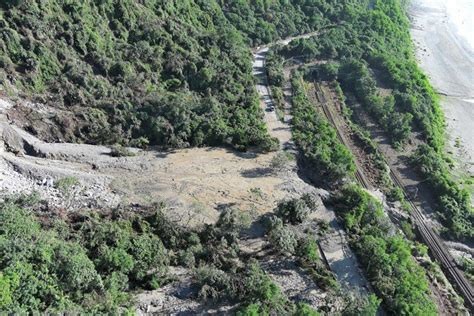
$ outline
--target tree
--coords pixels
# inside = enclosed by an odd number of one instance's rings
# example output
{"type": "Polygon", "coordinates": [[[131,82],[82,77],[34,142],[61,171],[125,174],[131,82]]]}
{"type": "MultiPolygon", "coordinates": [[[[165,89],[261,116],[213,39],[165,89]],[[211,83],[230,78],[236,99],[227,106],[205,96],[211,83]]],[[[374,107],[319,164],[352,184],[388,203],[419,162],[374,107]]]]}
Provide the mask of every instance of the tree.
{"type": "Polygon", "coordinates": [[[4,0],[1,5],[4,7],[9,8],[17,7],[21,5],[26,1],[24,0],[4,0]]]}

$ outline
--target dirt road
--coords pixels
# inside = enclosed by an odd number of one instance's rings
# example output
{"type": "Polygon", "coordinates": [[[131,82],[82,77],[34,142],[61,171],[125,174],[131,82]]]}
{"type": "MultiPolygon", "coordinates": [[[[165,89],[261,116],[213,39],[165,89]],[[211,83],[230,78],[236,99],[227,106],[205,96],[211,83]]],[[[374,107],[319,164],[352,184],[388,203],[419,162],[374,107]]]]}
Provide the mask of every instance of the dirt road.
{"type": "Polygon", "coordinates": [[[291,117],[285,116],[285,122],[280,121],[276,113],[276,105],[273,100],[271,93],[265,68],[265,64],[266,56],[269,50],[269,47],[264,47],[254,53],[253,72],[254,75],[257,79],[257,83],[256,88],[260,96],[261,102],[261,106],[265,114],[264,119],[270,135],[279,139],[281,147],[284,149],[289,149],[295,147],[291,139],[292,138],[290,125],[291,117]]]}
{"type": "MultiPolygon", "coordinates": [[[[279,120],[275,110],[276,106],[272,97],[265,68],[266,56],[271,47],[278,45],[284,46],[297,39],[309,38],[318,34],[318,31],[306,34],[280,40],[262,47],[258,47],[254,52],[253,73],[257,80],[256,88],[260,96],[261,102],[261,106],[265,114],[264,119],[267,125],[268,130],[271,136],[278,138],[282,149],[294,149],[294,145],[292,141],[290,122],[291,122],[291,115],[285,114],[284,122],[279,120]]],[[[284,94],[288,97],[287,93],[284,94]]]]}
{"type": "MultiPolygon", "coordinates": [[[[327,259],[332,271],[335,273],[340,284],[344,286],[360,292],[366,296],[368,292],[368,284],[366,280],[358,266],[356,257],[348,245],[347,236],[344,230],[339,223],[333,210],[321,205],[320,209],[315,216],[328,222],[332,228],[331,232],[321,243],[321,247],[327,259]]],[[[278,118],[275,111],[270,111],[270,108],[276,107],[272,98],[265,69],[265,64],[266,56],[270,48],[276,44],[285,45],[289,44],[292,40],[300,38],[308,38],[312,36],[317,36],[317,31],[306,35],[285,39],[258,49],[254,53],[253,72],[257,79],[257,83],[256,88],[260,95],[262,108],[265,112],[265,120],[270,134],[280,140],[280,144],[283,149],[288,149],[295,150],[295,146],[291,139],[291,115],[285,115],[285,119],[282,123],[278,118]]],[[[289,89],[285,89],[285,96],[291,97],[289,89]]]]}

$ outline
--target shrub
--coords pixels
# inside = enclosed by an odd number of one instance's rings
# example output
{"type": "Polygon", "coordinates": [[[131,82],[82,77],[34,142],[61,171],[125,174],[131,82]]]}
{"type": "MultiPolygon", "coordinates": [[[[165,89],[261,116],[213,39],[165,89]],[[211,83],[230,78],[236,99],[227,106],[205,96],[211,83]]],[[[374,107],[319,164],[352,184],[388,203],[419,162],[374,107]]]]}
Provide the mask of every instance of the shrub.
{"type": "Polygon", "coordinates": [[[297,244],[297,239],[295,234],[292,229],[286,226],[278,226],[270,231],[269,235],[269,239],[274,249],[283,254],[291,254],[295,253],[296,248],[297,244]]]}
{"type": "Polygon", "coordinates": [[[140,138],[132,140],[130,143],[131,146],[133,147],[137,147],[143,149],[147,149],[149,144],[150,144],[149,140],[145,137],[140,137],[140,138]]]}
{"type": "Polygon", "coordinates": [[[270,164],[270,168],[271,168],[275,171],[280,171],[285,169],[288,165],[292,156],[291,155],[290,153],[284,151],[280,151],[271,159],[270,164]]]}
{"type": "Polygon", "coordinates": [[[264,310],[262,308],[260,304],[249,304],[241,310],[236,313],[237,316],[258,316],[264,314],[264,310]]]}
{"type": "Polygon", "coordinates": [[[26,0],[5,0],[1,5],[7,8],[12,7],[14,7],[22,5],[25,1],[26,0]]]}
{"type": "Polygon", "coordinates": [[[278,87],[282,87],[284,81],[283,64],[283,58],[280,56],[272,52],[270,52],[267,56],[266,62],[265,64],[268,77],[268,81],[270,85],[278,87]]]}
{"type": "Polygon", "coordinates": [[[381,301],[375,294],[371,294],[367,297],[363,297],[356,293],[355,295],[351,295],[350,297],[346,299],[347,303],[341,315],[348,316],[365,315],[369,316],[373,316],[377,315],[381,301]]]}
{"type": "Polygon", "coordinates": [[[405,221],[401,221],[400,225],[402,230],[406,237],[410,240],[415,240],[416,235],[415,234],[412,226],[409,222],[405,221]]]}
{"type": "Polygon", "coordinates": [[[304,89],[301,75],[295,75],[292,80],[293,94],[292,102],[293,106],[292,110],[293,116],[292,123],[293,137],[295,142],[302,151],[311,169],[316,174],[312,178],[313,181],[328,185],[333,185],[342,181],[343,178],[353,175],[355,171],[355,165],[351,153],[344,145],[339,142],[336,132],[330,125],[321,115],[307,97],[304,89]]]}
{"type": "Polygon", "coordinates": [[[411,113],[403,113],[396,111],[395,104],[395,100],[393,96],[383,98],[378,92],[375,80],[372,77],[365,63],[353,60],[344,63],[340,70],[339,75],[344,90],[354,93],[358,100],[380,123],[392,140],[395,145],[405,142],[411,134],[411,123],[413,116],[411,113]]]}
{"type": "Polygon", "coordinates": [[[352,237],[352,244],[359,259],[378,295],[382,298],[386,311],[398,314],[436,315],[436,307],[430,298],[430,292],[427,279],[424,270],[416,264],[411,255],[411,245],[401,236],[388,234],[388,228],[384,227],[382,219],[385,218],[382,205],[369,194],[357,186],[350,186],[343,189],[338,200],[338,212],[343,217],[345,226],[352,237]]]}
{"type": "Polygon", "coordinates": [[[292,199],[294,200],[284,201],[279,203],[276,210],[276,215],[282,219],[284,223],[298,224],[304,222],[308,216],[311,210],[308,207],[304,200],[298,199],[292,199]]]}
{"type": "Polygon", "coordinates": [[[262,223],[266,229],[267,233],[279,227],[284,225],[284,224],[281,218],[278,217],[273,215],[269,215],[271,216],[266,216],[262,218],[262,223]]]}
{"type": "Polygon", "coordinates": [[[309,214],[315,210],[316,206],[316,202],[313,196],[309,194],[303,194],[298,200],[298,198],[286,201],[279,202],[276,211],[276,215],[282,219],[284,223],[290,223],[294,225],[302,223],[306,220],[309,214]]]}
{"type": "Polygon", "coordinates": [[[196,280],[200,288],[199,293],[199,298],[203,300],[209,300],[207,299],[215,300],[220,299],[226,297],[230,294],[231,284],[232,281],[229,275],[228,275],[223,271],[218,269],[211,266],[202,266],[197,269],[195,273],[196,280]]]}
{"type": "Polygon", "coordinates": [[[403,191],[400,187],[396,186],[392,186],[391,190],[389,192],[388,196],[387,196],[389,200],[393,202],[396,201],[404,201],[404,195],[403,191]]]}
{"type": "Polygon", "coordinates": [[[314,238],[310,236],[299,240],[296,253],[298,257],[299,257],[304,261],[308,262],[309,263],[313,263],[317,262],[320,258],[319,257],[319,249],[317,243],[314,239],[314,238]]]}
{"type": "Polygon", "coordinates": [[[261,304],[263,311],[267,313],[285,313],[287,300],[283,295],[278,287],[271,279],[256,263],[251,263],[244,282],[247,290],[246,297],[249,302],[261,304]]]}
{"type": "Polygon", "coordinates": [[[293,315],[296,316],[317,316],[322,315],[316,311],[306,304],[304,303],[299,303],[297,304],[296,305],[296,309],[293,315]]]}
{"type": "Polygon", "coordinates": [[[128,157],[135,156],[135,153],[134,153],[127,148],[122,146],[123,145],[116,144],[110,147],[110,156],[115,157],[128,157]]]}
{"type": "Polygon", "coordinates": [[[83,293],[91,292],[95,290],[99,291],[103,289],[102,280],[95,268],[94,264],[81,246],[72,244],[62,244],[55,250],[54,261],[55,270],[61,277],[60,282],[63,288],[72,293],[78,292],[83,293]]]}
{"type": "Polygon", "coordinates": [[[167,269],[169,262],[167,251],[164,247],[159,237],[149,234],[143,234],[133,238],[130,253],[135,260],[135,264],[131,272],[131,277],[138,282],[146,281],[150,274],[151,270],[153,274],[164,275],[167,269]]]}
{"type": "Polygon", "coordinates": [[[59,179],[58,180],[54,182],[54,187],[59,190],[63,192],[67,192],[69,191],[75,186],[79,184],[79,180],[75,177],[70,176],[72,177],[67,177],[59,179]]]}
{"type": "Polygon", "coordinates": [[[474,214],[472,211],[469,193],[464,189],[460,188],[458,184],[451,179],[448,168],[441,155],[428,145],[420,145],[412,158],[413,163],[426,178],[433,188],[435,197],[438,205],[438,214],[442,222],[448,229],[448,234],[456,238],[472,238],[474,235],[474,214]]]}

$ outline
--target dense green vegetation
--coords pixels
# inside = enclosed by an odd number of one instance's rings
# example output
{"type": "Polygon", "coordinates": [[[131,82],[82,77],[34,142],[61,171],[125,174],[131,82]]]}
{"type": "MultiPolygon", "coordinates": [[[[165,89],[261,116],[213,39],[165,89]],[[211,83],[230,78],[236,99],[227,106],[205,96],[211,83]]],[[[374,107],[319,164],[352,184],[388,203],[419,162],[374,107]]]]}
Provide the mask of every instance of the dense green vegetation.
{"type": "Polygon", "coordinates": [[[65,219],[51,214],[45,217],[37,217],[32,212],[38,210],[38,200],[33,196],[10,199],[0,205],[0,312],[19,313],[46,312],[51,313],[66,312],[81,313],[125,313],[131,306],[130,291],[138,289],[155,289],[171,281],[167,275],[169,265],[181,265],[195,270],[195,280],[198,290],[197,297],[202,300],[219,300],[257,304],[262,311],[272,312],[297,310],[296,305],[286,298],[266,274],[253,262],[235,265],[240,257],[237,241],[242,225],[237,211],[225,210],[217,223],[196,231],[182,228],[168,221],[162,213],[164,205],[157,205],[149,210],[131,211],[123,209],[106,213],[88,212],[72,214],[65,219]]]}
{"type": "MultiPolygon", "coordinates": [[[[393,232],[393,226],[385,215],[382,205],[359,186],[354,185],[347,187],[340,191],[334,202],[336,211],[343,219],[346,230],[350,233],[352,246],[355,250],[372,285],[375,289],[378,296],[382,299],[386,311],[398,315],[436,315],[436,307],[430,298],[430,292],[427,279],[423,269],[413,260],[411,244],[405,240],[403,236],[393,232]]],[[[299,121],[294,122],[294,135],[308,131],[309,135],[319,135],[307,126],[316,120],[324,121],[323,128],[319,127],[317,131],[325,130],[325,128],[331,128],[326,120],[317,111],[313,104],[307,99],[304,89],[304,80],[297,74],[292,80],[295,101],[293,110],[296,120],[299,111],[304,111],[306,128],[296,129],[299,121]]],[[[292,214],[291,218],[296,219],[306,215],[304,199],[300,201],[291,201],[280,205],[277,214],[282,214],[283,219],[287,218],[288,214],[292,214]]],[[[335,173],[331,181],[341,181],[347,174],[348,167],[353,165],[351,155],[347,152],[348,160],[343,160],[339,169],[347,172],[335,173]]],[[[300,138],[294,138],[305,156],[309,155],[311,148],[300,143],[300,138]]],[[[286,243],[279,243],[278,248],[283,249],[288,248],[290,237],[286,232],[286,243]]],[[[333,144],[327,151],[333,150],[337,147],[333,144]]],[[[315,137],[319,142],[325,137],[315,137]]],[[[314,167],[315,163],[310,161],[310,166],[314,167]]],[[[327,148],[320,144],[317,148],[327,148]]],[[[326,166],[322,170],[329,170],[326,166]]]]}
{"type": "Polygon", "coordinates": [[[338,60],[348,64],[342,71],[341,81],[346,92],[353,92],[361,103],[368,107],[374,116],[385,121],[384,125],[390,124],[390,116],[396,120],[397,133],[393,135],[395,141],[403,140],[407,135],[411,115],[416,124],[423,132],[428,142],[436,149],[442,148],[444,141],[444,120],[435,95],[427,79],[418,67],[413,54],[413,49],[409,32],[409,22],[403,6],[403,1],[397,0],[384,1],[356,1],[339,6],[339,11],[337,15],[337,26],[327,29],[316,37],[294,41],[279,51],[286,56],[301,56],[305,59],[325,59],[338,60]],[[393,90],[394,100],[389,100],[387,105],[377,95],[376,87],[381,85],[393,90]],[[363,61],[371,67],[370,73],[363,61]]]}
{"type": "Polygon", "coordinates": [[[295,75],[292,79],[293,96],[292,101],[293,106],[292,111],[293,117],[292,122],[293,134],[293,138],[301,150],[308,161],[311,169],[316,175],[314,180],[319,183],[332,184],[336,183],[347,176],[353,176],[355,169],[355,165],[351,153],[337,138],[336,132],[317,110],[307,97],[301,75],[295,75]]]}
{"type": "Polygon", "coordinates": [[[397,315],[437,315],[436,307],[430,298],[430,292],[427,279],[423,269],[417,265],[412,257],[412,249],[409,242],[401,235],[391,232],[389,220],[385,215],[381,204],[358,186],[349,186],[341,191],[336,201],[337,211],[342,217],[346,228],[350,233],[352,245],[358,255],[359,259],[362,264],[373,287],[382,299],[387,312],[397,315]]]}
{"type": "Polygon", "coordinates": [[[277,54],[272,50],[266,55],[265,67],[267,72],[269,85],[273,87],[282,87],[285,80],[283,70],[283,65],[284,61],[283,57],[277,54]]]}
{"type": "Polygon", "coordinates": [[[248,43],[252,46],[257,46],[263,43],[271,42],[291,35],[302,34],[321,29],[333,24],[334,21],[337,21],[342,7],[343,7],[352,1],[346,0],[268,0],[244,1],[234,1],[218,0],[226,16],[231,23],[246,36],[248,43]]]}
{"type": "Polygon", "coordinates": [[[474,282],[474,260],[472,260],[468,258],[462,258],[461,261],[461,266],[462,266],[464,270],[466,275],[471,282],[474,282]]]}
{"type": "MultiPolygon", "coordinates": [[[[36,195],[11,198],[0,204],[0,313],[24,314],[28,313],[123,314],[133,314],[132,292],[155,289],[177,280],[170,277],[168,271],[171,265],[189,269],[193,274],[192,298],[208,305],[221,304],[237,305],[237,315],[283,314],[288,315],[319,315],[306,304],[288,298],[259,265],[258,261],[241,253],[239,246],[240,231],[247,227],[240,211],[231,209],[224,210],[216,223],[197,229],[184,228],[169,221],[163,213],[167,205],[159,204],[143,209],[133,209],[123,208],[100,212],[88,211],[59,215],[44,207],[36,195]]],[[[280,254],[284,256],[296,256],[302,267],[313,275],[316,284],[329,290],[337,290],[337,283],[322,262],[312,232],[295,238],[296,243],[292,253],[280,254]]],[[[349,293],[342,293],[346,303],[342,315],[374,315],[379,302],[373,296],[369,300],[349,298],[349,293]]],[[[274,217],[271,230],[284,228],[291,230],[295,228],[274,217]]],[[[301,201],[310,207],[312,202],[309,196],[303,196],[301,201]]],[[[281,256],[275,251],[275,258],[281,256]]]]}
{"type": "Polygon", "coordinates": [[[339,76],[342,83],[342,88],[346,91],[352,91],[357,98],[370,114],[377,118],[379,123],[390,136],[394,144],[398,146],[401,143],[405,142],[411,135],[411,123],[413,117],[411,113],[402,113],[395,110],[395,98],[391,95],[383,97],[378,93],[375,80],[372,78],[367,67],[363,62],[353,60],[343,64],[339,72],[339,76]]]}
{"type": "Polygon", "coordinates": [[[370,133],[362,126],[353,121],[353,111],[346,105],[346,98],[342,91],[340,84],[336,80],[338,72],[338,64],[331,63],[327,63],[312,68],[308,71],[305,78],[309,76],[309,80],[333,80],[329,83],[336,93],[340,103],[342,115],[347,119],[346,122],[349,126],[355,140],[364,151],[367,156],[372,162],[376,170],[374,170],[377,174],[372,175],[375,179],[379,188],[385,193],[389,201],[393,202],[397,201],[401,202],[403,211],[409,212],[410,208],[401,189],[395,185],[390,175],[390,170],[386,162],[385,158],[380,151],[376,142],[371,137],[370,133]]]}
{"type": "MultiPolygon", "coordinates": [[[[59,126],[49,130],[52,139],[141,146],[145,144],[179,147],[224,144],[231,144],[240,149],[256,146],[266,150],[273,149],[275,144],[265,132],[251,74],[249,45],[254,46],[283,37],[321,29],[334,24],[341,12],[350,2],[333,0],[255,1],[190,0],[178,1],[149,0],[139,2],[132,0],[54,1],[12,0],[0,4],[0,81],[7,92],[13,93],[12,84],[28,96],[32,96],[55,107],[72,111],[75,117],[69,118],[59,115],[52,121],[59,126]]],[[[30,129],[35,132],[38,127],[31,123],[30,129]]]]}
{"type": "Polygon", "coordinates": [[[227,20],[216,1],[109,1],[42,1],[26,0],[12,5],[4,2],[0,7],[0,79],[6,89],[10,81],[22,91],[56,107],[73,111],[76,117],[65,122],[57,122],[64,131],[55,138],[71,141],[86,141],[92,143],[116,143],[137,145],[144,142],[172,147],[198,146],[205,144],[231,144],[242,150],[252,145],[271,150],[274,143],[267,134],[263,123],[251,71],[251,54],[241,35],[227,20]]]}
{"type": "Polygon", "coordinates": [[[394,145],[400,146],[410,138],[414,130],[421,131],[429,147],[420,147],[414,161],[436,191],[437,210],[451,237],[458,238],[472,238],[473,226],[473,213],[469,194],[452,179],[443,151],[445,139],[444,130],[444,119],[438,103],[438,99],[428,80],[416,64],[409,32],[409,24],[406,14],[403,1],[391,0],[387,1],[374,1],[370,9],[367,1],[358,1],[342,6],[338,15],[339,22],[337,27],[329,28],[314,38],[297,40],[278,50],[284,57],[299,56],[305,60],[320,59],[333,60],[328,65],[320,66],[317,72],[320,80],[338,80],[345,94],[356,99],[380,124],[391,138],[394,145]]]}
{"type": "Polygon", "coordinates": [[[419,147],[412,159],[415,165],[426,178],[434,190],[434,195],[439,206],[438,214],[446,229],[447,234],[452,237],[459,239],[465,239],[474,238],[474,211],[472,210],[469,192],[465,189],[460,188],[458,184],[451,179],[447,164],[432,147],[425,145],[419,147]]]}
{"type": "Polygon", "coordinates": [[[283,86],[285,79],[283,69],[283,65],[284,61],[283,57],[271,50],[266,56],[265,67],[267,73],[268,83],[274,103],[276,107],[276,112],[280,120],[284,119],[285,111],[284,107],[285,103],[283,90],[283,86]]]}
{"type": "MultiPolygon", "coordinates": [[[[13,94],[12,84],[22,92],[55,107],[72,111],[75,116],[67,118],[59,115],[52,121],[59,126],[49,130],[52,139],[141,146],[149,144],[171,147],[230,144],[239,149],[258,147],[264,150],[275,149],[275,142],[269,138],[262,123],[250,65],[251,55],[248,47],[286,36],[316,30],[332,24],[344,4],[339,1],[238,1],[198,0],[170,1],[154,0],[137,2],[133,0],[56,1],[14,0],[0,4],[0,82],[6,91],[13,94]]],[[[38,127],[31,123],[30,130],[38,133],[38,127]]]]}

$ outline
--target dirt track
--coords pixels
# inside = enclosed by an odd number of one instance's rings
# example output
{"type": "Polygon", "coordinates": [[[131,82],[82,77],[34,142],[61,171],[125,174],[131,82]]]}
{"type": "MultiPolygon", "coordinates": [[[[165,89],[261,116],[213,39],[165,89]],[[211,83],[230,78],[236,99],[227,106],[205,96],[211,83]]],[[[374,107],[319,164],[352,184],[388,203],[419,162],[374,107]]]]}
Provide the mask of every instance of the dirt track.
{"type": "Polygon", "coordinates": [[[276,105],[273,100],[267,78],[265,67],[266,54],[268,53],[269,49],[267,46],[254,53],[253,72],[254,76],[257,78],[257,83],[256,88],[260,96],[262,109],[265,113],[264,118],[268,130],[270,135],[279,139],[281,147],[285,149],[291,149],[295,147],[291,140],[292,137],[291,132],[291,128],[289,124],[291,120],[291,116],[285,116],[285,122],[280,121],[275,110],[270,110],[272,107],[276,109],[276,105]]]}

